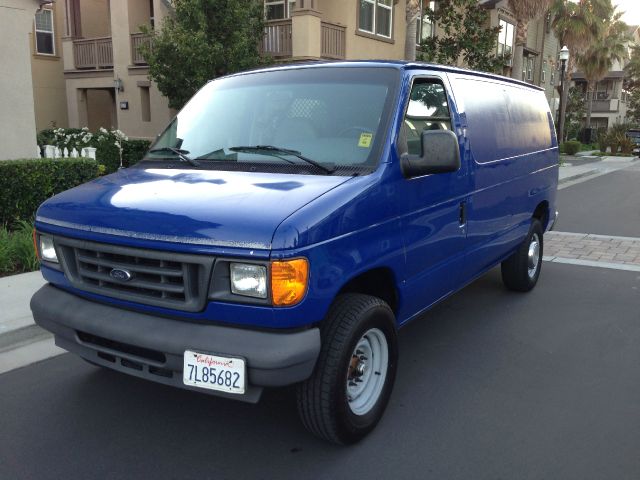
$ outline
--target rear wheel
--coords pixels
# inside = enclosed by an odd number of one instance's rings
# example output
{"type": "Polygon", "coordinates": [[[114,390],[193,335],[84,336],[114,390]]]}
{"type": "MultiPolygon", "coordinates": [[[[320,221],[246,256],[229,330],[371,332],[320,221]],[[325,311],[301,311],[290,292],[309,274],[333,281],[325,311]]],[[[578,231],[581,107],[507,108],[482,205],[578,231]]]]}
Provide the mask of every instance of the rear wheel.
{"type": "Polygon", "coordinates": [[[529,291],[535,287],[541,271],[543,251],[543,231],[542,226],[539,220],[534,218],[531,225],[527,236],[516,252],[503,262],[501,266],[502,276],[503,281],[507,288],[516,291],[524,292],[529,291]]]}
{"type": "Polygon", "coordinates": [[[347,444],[356,442],[368,434],[376,425],[382,416],[391,393],[396,373],[398,353],[394,314],[384,301],[372,296],[359,294],[346,294],[339,297],[329,311],[322,328],[322,347],[314,372],[310,378],[298,386],[297,397],[299,415],[306,428],[315,435],[334,443],[347,444]]]}

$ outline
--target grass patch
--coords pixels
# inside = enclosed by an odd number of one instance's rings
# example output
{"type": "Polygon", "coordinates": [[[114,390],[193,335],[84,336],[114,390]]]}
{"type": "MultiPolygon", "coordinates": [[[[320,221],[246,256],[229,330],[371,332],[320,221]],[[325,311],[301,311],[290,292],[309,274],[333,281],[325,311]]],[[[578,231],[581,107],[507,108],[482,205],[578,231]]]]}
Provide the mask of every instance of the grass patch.
{"type": "Polygon", "coordinates": [[[33,226],[30,222],[21,221],[16,224],[14,230],[10,230],[5,226],[0,226],[0,277],[20,273],[34,271],[39,269],[39,263],[34,251],[32,236],[33,226]]]}

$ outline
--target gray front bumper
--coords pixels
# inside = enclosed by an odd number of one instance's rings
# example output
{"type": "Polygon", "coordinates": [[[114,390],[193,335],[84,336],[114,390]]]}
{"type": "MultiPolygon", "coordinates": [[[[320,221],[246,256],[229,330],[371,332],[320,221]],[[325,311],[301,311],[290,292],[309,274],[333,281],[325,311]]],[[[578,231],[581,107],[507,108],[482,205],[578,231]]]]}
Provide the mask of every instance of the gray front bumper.
{"type": "Polygon", "coordinates": [[[290,385],[311,376],[320,348],[320,334],[317,328],[291,333],[268,332],[187,322],[135,312],[91,301],[66,292],[51,285],[45,285],[32,297],[31,307],[36,324],[54,334],[57,345],[94,363],[139,377],[174,386],[250,402],[258,402],[263,387],[290,385]],[[245,395],[236,395],[185,386],[182,381],[183,355],[186,349],[208,353],[245,358],[247,363],[248,384],[245,395]]]}

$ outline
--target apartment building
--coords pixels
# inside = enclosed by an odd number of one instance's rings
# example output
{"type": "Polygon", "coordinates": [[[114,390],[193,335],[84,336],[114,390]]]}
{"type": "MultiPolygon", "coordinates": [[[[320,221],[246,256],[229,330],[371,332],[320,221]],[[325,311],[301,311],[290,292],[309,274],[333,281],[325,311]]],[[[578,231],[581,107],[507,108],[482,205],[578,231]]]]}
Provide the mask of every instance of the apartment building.
{"type": "Polygon", "coordinates": [[[139,43],[149,41],[140,31],[140,25],[152,26],[169,13],[171,7],[169,0],[57,0],[61,5],[64,17],[62,47],[69,125],[73,127],[87,126],[93,131],[100,127],[118,128],[131,137],[152,139],[167,124],[171,115],[167,101],[148,78],[148,67],[138,52],[139,43]]]}
{"type": "MultiPolygon", "coordinates": [[[[614,60],[611,69],[602,80],[597,82],[591,94],[592,106],[591,127],[601,130],[606,129],[615,124],[626,123],[629,93],[625,90],[625,75],[624,68],[629,61],[631,46],[640,44],[640,26],[629,26],[630,39],[626,44],[626,54],[622,61],[614,60]]],[[[582,91],[586,100],[588,99],[587,80],[582,72],[578,71],[573,74],[572,79],[582,91]]]]}
{"type": "MultiPolygon", "coordinates": [[[[140,31],[140,25],[161,27],[163,18],[172,12],[171,0],[55,0],[55,4],[47,6],[34,18],[31,43],[36,125],[40,129],[54,126],[89,127],[92,131],[102,127],[119,128],[131,137],[151,139],[166,125],[172,115],[168,103],[148,77],[148,68],[138,51],[139,44],[148,40],[140,31]]],[[[404,55],[406,24],[405,16],[406,0],[264,0],[265,33],[261,51],[279,62],[287,62],[340,59],[402,59],[404,55]]],[[[502,27],[496,46],[496,54],[505,58],[504,74],[543,86],[553,110],[558,106],[556,79],[558,45],[550,26],[550,19],[545,17],[530,23],[521,72],[512,72],[516,21],[509,9],[507,0],[479,0],[480,4],[489,10],[491,25],[502,27]]],[[[427,10],[437,8],[437,1],[421,0],[422,14],[418,20],[416,42],[440,33],[439,26],[431,23],[426,16],[427,10]]],[[[32,0],[37,4],[50,0],[32,0]]]]}
{"type": "Polygon", "coordinates": [[[0,57],[2,61],[3,71],[0,75],[0,98],[2,105],[0,109],[0,160],[33,157],[36,152],[36,131],[32,76],[29,60],[29,35],[31,31],[36,11],[48,2],[37,0],[0,0],[0,57]]]}
{"type": "Polygon", "coordinates": [[[515,61],[515,57],[518,53],[515,48],[516,34],[516,17],[510,9],[507,0],[481,0],[481,4],[489,9],[491,25],[502,27],[498,38],[496,54],[505,58],[504,75],[543,87],[552,112],[556,111],[559,103],[559,93],[558,88],[560,64],[558,56],[561,47],[551,27],[551,16],[547,13],[530,22],[528,26],[526,43],[523,48],[522,61],[515,61]],[[518,71],[513,70],[515,65],[522,65],[522,69],[518,71]]]}

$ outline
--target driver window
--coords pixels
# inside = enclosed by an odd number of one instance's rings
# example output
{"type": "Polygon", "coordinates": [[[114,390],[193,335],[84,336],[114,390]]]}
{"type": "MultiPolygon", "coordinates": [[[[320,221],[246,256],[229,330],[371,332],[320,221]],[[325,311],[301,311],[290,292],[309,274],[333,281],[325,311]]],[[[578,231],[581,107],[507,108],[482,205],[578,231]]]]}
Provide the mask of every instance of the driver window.
{"type": "Polygon", "coordinates": [[[422,131],[439,129],[446,130],[451,130],[451,122],[445,89],[440,81],[432,79],[415,80],[410,96],[409,104],[404,119],[399,141],[401,153],[421,155],[421,139],[422,131]]]}

